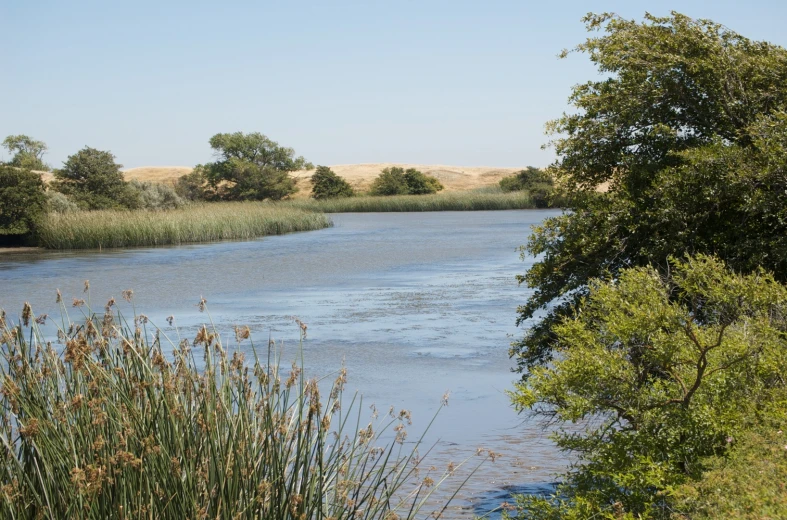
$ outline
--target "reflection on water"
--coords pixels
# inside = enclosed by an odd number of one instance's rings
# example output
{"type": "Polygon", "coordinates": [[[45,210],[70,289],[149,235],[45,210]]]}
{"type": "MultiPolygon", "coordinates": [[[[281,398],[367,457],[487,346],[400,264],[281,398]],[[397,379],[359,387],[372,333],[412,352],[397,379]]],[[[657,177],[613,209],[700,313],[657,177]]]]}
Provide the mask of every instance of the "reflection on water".
{"type": "Polygon", "coordinates": [[[164,317],[173,314],[182,333],[207,320],[195,307],[202,295],[208,300],[212,319],[229,339],[233,324],[249,325],[259,345],[270,337],[282,341],[294,357],[299,333],[291,316],[297,316],[308,324],[308,338],[303,346],[307,371],[315,375],[331,373],[346,362],[350,386],[363,394],[365,403],[413,409],[415,430],[426,425],[448,389],[451,393],[450,405],[442,411],[426,442],[438,442],[433,457],[441,463],[463,458],[482,445],[503,455],[480,470],[450,515],[471,517],[505,498],[512,489],[543,489],[567,463],[538,425],[514,414],[504,393],[515,379],[507,353],[511,337],[522,333],[514,327],[517,306],[525,301],[529,290],[518,286],[513,276],[526,270],[533,259],[520,260],[518,249],[533,226],[556,211],[526,211],[359,214],[334,214],[335,228],[244,242],[102,252],[47,253],[0,256],[0,305],[14,318],[28,300],[39,314],[58,315],[54,295],[58,287],[67,299],[83,296],[83,280],[90,280],[92,302],[98,310],[112,296],[131,310],[119,296],[124,289],[134,289],[136,308],[169,333],[164,317]]]}

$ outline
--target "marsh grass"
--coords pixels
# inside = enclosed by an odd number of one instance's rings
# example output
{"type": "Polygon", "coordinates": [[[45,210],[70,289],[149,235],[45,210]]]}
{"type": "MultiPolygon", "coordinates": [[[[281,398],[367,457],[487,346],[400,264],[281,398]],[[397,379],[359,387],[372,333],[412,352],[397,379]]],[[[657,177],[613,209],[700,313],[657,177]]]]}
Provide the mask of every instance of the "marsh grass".
{"type": "Polygon", "coordinates": [[[4,313],[1,320],[0,399],[0,517],[9,519],[68,518],[95,519],[121,518],[194,519],[392,519],[441,514],[447,504],[434,509],[432,493],[456,468],[450,466],[442,476],[421,471],[420,440],[411,448],[403,448],[410,413],[405,411],[362,421],[359,400],[342,398],[347,375],[343,369],[325,381],[305,378],[302,361],[283,368],[280,349],[269,342],[260,352],[252,345],[248,328],[238,327],[230,347],[211,326],[202,326],[193,339],[169,338],[140,314],[127,323],[110,300],[103,314],[92,314],[81,299],[73,303],[85,316],[79,323],[36,316],[26,303],[20,325],[7,324],[4,313]],[[58,343],[47,341],[38,325],[47,321],[57,324],[58,343]]]}
{"type": "Polygon", "coordinates": [[[92,249],[183,244],[235,239],[251,239],[264,236],[319,229],[331,226],[331,220],[322,214],[293,207],[275,206],[252,202],[234,202],[228,203],[196,204],[177,209],[158,211],[102,211],[55,213],[48,214],[37,232],[38,245],[51,249],[92,249]]]}
{"type": "MultiPolygon", "coordinates": [[[[525,191],[503,193],[498,189],[473,191],[441,193],[430,195],[367,196],[318,200],[308,199],[299,199],[277,203],[278,206],[296,208],[329,213],[352,212],[411,212],[434,211],[463,211],[533,209],[539,207],[537,201],[525,191]]],[[[552,207],[559,207],[561,201],[556,199],[552,203],[552,207]]]]}

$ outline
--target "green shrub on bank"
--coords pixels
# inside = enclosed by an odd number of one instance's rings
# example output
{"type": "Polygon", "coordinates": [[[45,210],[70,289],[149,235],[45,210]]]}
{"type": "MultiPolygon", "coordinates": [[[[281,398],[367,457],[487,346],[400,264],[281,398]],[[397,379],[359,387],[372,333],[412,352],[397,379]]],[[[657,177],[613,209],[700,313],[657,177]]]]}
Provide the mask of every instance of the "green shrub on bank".
{"type": "Polygon", "coordinates": [[[335,174],[328,166],[318,166],[311,178],[312,184],[312,198],[317,199],[324,199],[342,197],[352,197],[354,194],[354,190],[346,180],[335,174]]]}
{"type": "Polygon", "coordinates": [[[65,194],[55,191],[49,190],[46,192],[47,202],[47,211],[57,213],[66,213],[80,211],[79,206],[68,198],[65,194]]]}
{"type": "Polygon", "coordinates": [[[35,232],[44,215],[46,208],[46,198],[44,185],[40,175],[31,171],[12,166],[0,164],[0,235],[27,235],[35,232]]]}
{"type": "Polygon", "coordinates": [[[196,204],[177,209],[157,211],[140,211],[108,210],[47,215],[38,229],[37,238],[40,245],[52,249],[90,249],[164,245],[244,239],[325,228],[332,224],[324,214],[294,208],[278,207],[251,202],[196,204]]]}
{"type": "Polygon", "coordinates": [[[282,367],[282,350],[269,343],[260,352],[252,345],[248,327],[235,327],[235,342],[224,342],[216,330],[202,326],[193,338],[171,340],[142,314],[127,323],[111,299],[102,315],[84,307],[87,319],[79,324],[53,319],[62,346],[54,346],[38,327],[49,318],[35,315],[26,303],[17,326],[0,319],[0,406],[0,442],[4,447],[0,461],[0,517],[23,520],[73,518],[102,520],[111,518],[204,519],[389,519],[441,513],[448,504],[420,513],[437,487],[456,467],[443,473],[423,468],[418,453],[421,440],[406,449],[402,448],[411,416],[405,411],[366,422],[361,415],[361,400],[343,398],[346,370],[337,371],[332,385],[305,377],[302,362],[282,367]]]}
{"type": "Polygon", "coordinates": [[[170,209],[175,209],[181,207],[185,204],[185,200],[179,196],[173,187],[164,184],[145,181],[131,180],[128,185],[137,192],[137,198],[139,202],[139,209],[157,210],[170,209]]]}
{"type": "Polygon", "coordinates": [[[75,154],[68,157],[61,168],[54,172],[55,179],[51,185],[53,189],[66,195],[82,209],[94,210],[99,209],[114,209],[127,208],[132,209],[140,207],[139,193],[126,182],[121,171],[122,165],[115,162],[115,156],[110,152],[86,147],[75,154]]]}
{"type": "Polygon", "coordinates": [[[748,432],[729,441],[732,446],[728,457],[716,457],[706,462],[709,467],[699,481],[691,482],[680,487],[673,493],[673,520],[707,520],[726,519],[753,520],[787,518],[787,440],[783,431],[772,428],[761,432],[748,432]]]}
{"type": "Polygon", "coordinates": [[[382,170],[380,174],[373,182],[370,189],[370,195],[381,196],[432,194],[443,189],[442,184],[434,177],[428,176],[417,170],[412,168],[405,170],[400,167],[390,167],[382,170]]]}
{"type": "Polygon", "coordinates": [[[521,519],[590,518],[666,519],[674,511],[668,496],[671,489],[701,477],[708,456],[723,456],[733,442],[760,425],[784,421],[787,383],[782,375],[786,372],[787,288],[762,270],[746,276],[729,271],[721,261],[703,256],[672,262],[668,274],[661,275],[653,266],[622,270],[614,281],[592,281],[581,312],[553,326],[555,356],[550,364],[532,368],[527,379],[517,384],[513,402],[559,427],[554,437],[559,447],[573,453],[577,459],[554,498],[523,497],[519,500],[521,519]],[[576,423],[585,425],[580,433],[576,423]]]}

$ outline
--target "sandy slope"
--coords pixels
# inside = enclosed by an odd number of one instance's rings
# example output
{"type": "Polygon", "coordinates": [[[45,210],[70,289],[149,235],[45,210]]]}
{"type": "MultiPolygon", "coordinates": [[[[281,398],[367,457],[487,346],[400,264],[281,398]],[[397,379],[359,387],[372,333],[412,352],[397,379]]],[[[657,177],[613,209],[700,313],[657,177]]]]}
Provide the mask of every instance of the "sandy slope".
{"type": "MultiPolygon", "coordinates": [[[[384,167],[399,166],[405,168],[415,168],[440,180],[444,185],[447,191],[459,191],[497,184],[502,177],[510,175],[521,168],[471,167],[440,165],[382,163],[368,163],[366,164],[348,164],[331,166],[332,170],[340,176],[344,178],[355,188],[361,190],[366,190],[384,167]]],[[[133,168],[123,171],[127,180],[134,179],[165,183],[173,183],[181,176],[191,172],[191,167],[172,166],[170,167],[145,167],[133,168]]],[[[302,170],[292,173],[297,180],[300,188],[300,195],[308,195],[310,188],[309,179],[313,171],[302,170]]]]}

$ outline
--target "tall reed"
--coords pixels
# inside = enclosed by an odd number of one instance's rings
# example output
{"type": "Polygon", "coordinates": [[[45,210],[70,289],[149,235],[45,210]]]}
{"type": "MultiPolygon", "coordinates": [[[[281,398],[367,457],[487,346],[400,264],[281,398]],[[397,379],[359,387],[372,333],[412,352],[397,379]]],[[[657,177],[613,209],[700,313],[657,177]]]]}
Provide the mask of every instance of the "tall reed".
{"type": "MultiPolygon", "coordinates": [[[[277,203],[277,206],[303,209],[328,213],[351,212],[402,212],[447,211],[500,210],[525,209],[535,209],[539,204],[525,191],[507,193],[495,192],[469,192],[452,192],[429,195],[373,196],[362,196],[319,200],[309,199],[299,199],[277,203]]],[[[559,207],[558,200],[552,207],[559,207]]]]}
{"type": "Polygon", "coordinates": [[[302,361],[285,370],[281,365],[281,350],[269,343],[259,357],[246,328],[235,328],[235,347],[227,346],[213,328],[203,325],[192,340],[170,339],[140,314],[127,323],[110,300],[103,315],[85,311],[86,320],[78,324],[61,319],[58,329],[59,347],[45,339],[39,326],[49,318],[35,315],[26,303],[20,324],[14,326],[1,319],[0,414],[0,517],[12,519],[143,519],[396,519],[443,512],[445,505],[426,512],[425,504],[445,476],[419,474],[418,440],[413,451],[402,448],[410,413],[404,411],[362,423],[359,402],[342,398],[347,372],[340,370],[331,384],[304,377],[302,361]]]}
{"type": "Polygon", "coordinates": [[[292,207],[276,206],[252,202],[234,202],[228,203],[196,204],[177,209],[158,211],[103,211],[55,213],[48,214],[37,232],[37,240],[42,247],[53,249],[88,249],[167,245],[234,239],[249,239],[264,236],[319,229],[331,226],[331,221],[325,215],[292,207]]]}

